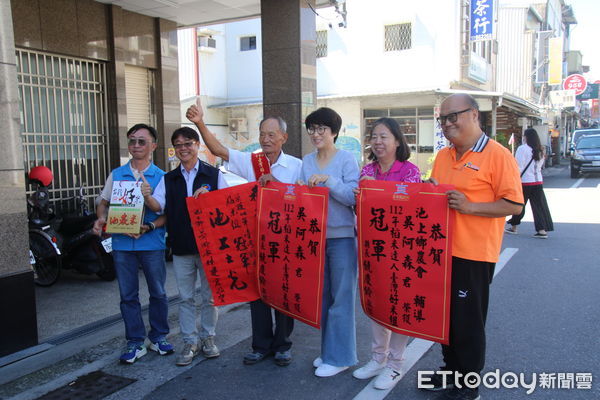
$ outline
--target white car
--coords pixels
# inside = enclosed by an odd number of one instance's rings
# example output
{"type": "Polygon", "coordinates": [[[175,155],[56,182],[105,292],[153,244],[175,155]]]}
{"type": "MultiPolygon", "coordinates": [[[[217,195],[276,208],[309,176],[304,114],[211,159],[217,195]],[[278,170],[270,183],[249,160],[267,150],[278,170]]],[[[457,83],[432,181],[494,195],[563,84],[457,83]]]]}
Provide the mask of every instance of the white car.
{"type": "Polygon", "coordinates": [[[239,176],[228,171],[222,166],[218,169],[223,173],[223,176],[229,187],[240,185],[248,182],[247,180],[239,176]]]}

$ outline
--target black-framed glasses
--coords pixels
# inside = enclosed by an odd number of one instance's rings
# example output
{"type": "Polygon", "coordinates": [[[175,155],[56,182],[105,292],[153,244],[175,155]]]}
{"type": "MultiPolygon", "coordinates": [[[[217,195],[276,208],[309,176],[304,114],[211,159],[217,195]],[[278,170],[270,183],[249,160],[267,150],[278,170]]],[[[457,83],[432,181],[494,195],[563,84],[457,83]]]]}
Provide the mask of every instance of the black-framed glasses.
{"type": "Polygon", "coordinates": [[[128,146],[135,146],[136,144],[143,147],[144,145],[145,147],[148,142],[146,139],[140,138],[129,138],[128,141],[128,146]]]}
{"type": "Polygon", "coordinates": [[[451,123],[455,123],[457,121],[458,117],[459,114],[464,113],[471,110],[472,109],[471,107],[467,108],[467,109],[451,113],[448,114],[443,116],[441,115],[436,119],[439,124],[441,125],[445,125],[447,120],[451,123]]]}
{"type": "Polygon", "coordinates": [[[173,145],[173,147],[177,150],[179,150],[185,148],[190,148],[197,142],[193,141],[187,141],[189,142],[178,143],[173,145]]]}
{"type": "Polygon", "coordinates": [[[309,127],[307,131],[310,136],[317,134],[321,135],[321,136],[325,134],[325,133],[329,127],[324,125],[321,125],[317,126],[313,126],[309,127]]]}

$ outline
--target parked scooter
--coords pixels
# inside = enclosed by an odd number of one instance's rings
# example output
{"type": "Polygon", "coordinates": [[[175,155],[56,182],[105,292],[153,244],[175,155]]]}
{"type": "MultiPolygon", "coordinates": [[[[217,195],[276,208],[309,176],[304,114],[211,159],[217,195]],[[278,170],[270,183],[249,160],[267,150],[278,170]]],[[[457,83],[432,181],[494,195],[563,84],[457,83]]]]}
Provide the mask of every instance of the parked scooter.
{"type": "Polygon", "coordinates": [[[112,281],[115,277],[115,272],[113,260],[111,254],[112,249],[110,236],[104,233],[101,238],[92,231],[96,215],[89,212],[83,187],[80,187],[76,200],[77,208],[76,212],[63,215],[56,213],[50,203],[48,188],[54,178],[50,169],[44,166],[39,166],[31,169],[28,180],[36,187],[34,192],[28,199],[29,238],[30,244],[30,260],[34,273],[34,282],[40,286],[50,286],[56,282],[60,275],[61,269],[74,269],[83,274],[95,274],[105,281],[112,281]]]}

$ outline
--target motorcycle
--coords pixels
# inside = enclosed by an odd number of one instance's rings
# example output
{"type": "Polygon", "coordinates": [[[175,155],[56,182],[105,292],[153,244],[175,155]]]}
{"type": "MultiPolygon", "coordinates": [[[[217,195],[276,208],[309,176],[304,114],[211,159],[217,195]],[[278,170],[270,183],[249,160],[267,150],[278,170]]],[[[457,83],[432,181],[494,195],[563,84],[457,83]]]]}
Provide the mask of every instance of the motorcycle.
{"type": "Polygon", "coordinates": [[[77,206],[75,212],[61,215],[55,211],[50,202],[48,188],[53,179],[52,172],[46,166],[33,167],[29,174],[29,180],[35,188],[34,192],[28,199],[29,242],[30,246],[30,261],[34,274],[34,282],[40,286],[52,286],[58,279],[62,269],[73,269],[84,274],[94,274],[106,281],[113,281],[116,276],[112,255],[112,241],[109,234],[104,233],[100,236],[96,235],[92,229],[97,216],[88,210],[87,203],[83,186],[81,186],[75,199],[77,206]]]}

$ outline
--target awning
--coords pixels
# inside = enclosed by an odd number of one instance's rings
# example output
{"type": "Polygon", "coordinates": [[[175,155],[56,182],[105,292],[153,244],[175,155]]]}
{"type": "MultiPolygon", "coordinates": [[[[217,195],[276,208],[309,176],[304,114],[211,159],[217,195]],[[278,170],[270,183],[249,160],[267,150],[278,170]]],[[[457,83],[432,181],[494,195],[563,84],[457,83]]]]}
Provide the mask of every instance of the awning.
{"type": "Polygon", "coordinates": [[[449,89],[447,90],[436,90],[436,93],[446,95],[461,93],[466,93],[476,98],[490,98],[488,99],[496,98],[498,101],[497,106],[505,106],[524,116],[539,117],[540,115],[540,107],[537,105],[521,98],[508,93],[502,92],[467,90],[449,89]]]}
{"type": "MultiPolygon", "coordinates": [[[[503,92],[451,89],[429,88],[421,89],[409,89],[402,91],[379,92],[373,93],[355,93],[328,95],[319,95],[316,100],[329,100],[350,98],[384,96],[404,95],[408,96],[423,95],[429,94],[446,96],[454,94],[465,93],[470,95],[477,99],[497,99],[497,105],[506,107],[513,110],[521,116],[540,117],[540,107],[535,104],[508,93],[503,92]]],[[[234,101],[210,105],[209,108],[226,108],[256,105],[262,104],[262,98],[253,98],[244,100],[234,101]]]]}

